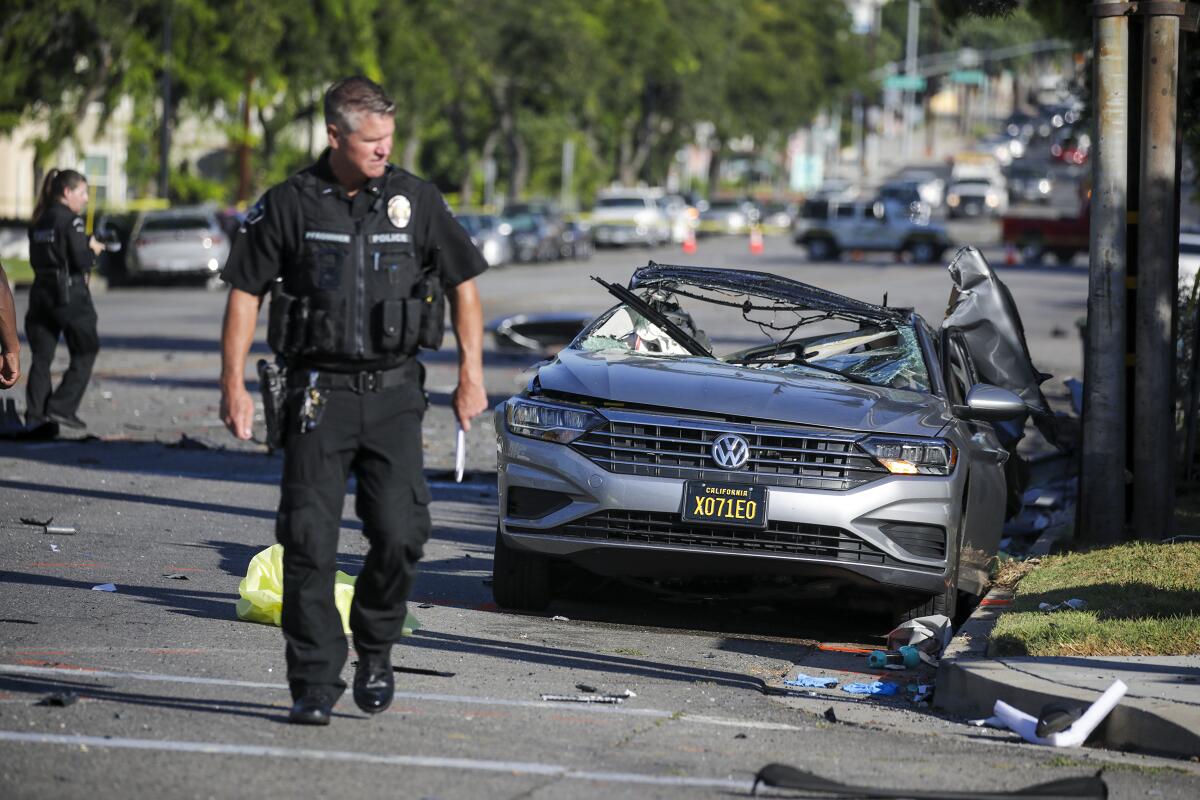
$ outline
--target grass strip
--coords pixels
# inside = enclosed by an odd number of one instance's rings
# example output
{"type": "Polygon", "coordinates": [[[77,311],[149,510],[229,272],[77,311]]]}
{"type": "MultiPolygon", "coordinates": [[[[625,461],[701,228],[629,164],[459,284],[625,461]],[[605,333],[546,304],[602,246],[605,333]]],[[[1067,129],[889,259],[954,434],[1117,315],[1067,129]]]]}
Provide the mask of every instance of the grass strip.
{"type": "Polygon", "coordinates": [[[1073,656],[1200,655],[1200,543],[1159,544],[1136,542],[1103,549],[1044,558],[1018,580],[1013,610],[1002,614],[991,634],[989,652],[994,655],[1073,656]],[[1074,597],[1086,601],[1087,607],[1081,611],[1041,612],[1039,603],[1057,604],[1074,597]]]}

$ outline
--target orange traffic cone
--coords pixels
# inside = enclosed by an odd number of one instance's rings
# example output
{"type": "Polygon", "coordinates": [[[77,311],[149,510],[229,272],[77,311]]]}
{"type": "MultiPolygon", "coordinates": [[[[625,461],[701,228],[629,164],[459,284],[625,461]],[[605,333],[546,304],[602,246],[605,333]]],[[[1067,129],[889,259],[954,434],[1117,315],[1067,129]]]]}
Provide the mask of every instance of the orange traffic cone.
{"type": "Polygon", "coordinates": [[[760,228],[757,225],[751,226],[749,247],[751,255],[761,255],[764,249],[763,238],[760,228]]]}
{"type": "Polygon", "coordinates": [[[1011,243],[1007,243],[1005,251],[1005,262],[1006,266],[1014,266],[1018,264],[1018,255],[1016,247],[1011,243]]]}
{"type": "Polygon", "coordinates": [[[689,225],[686,234],[682,244],[682,252],[689,255],[697,253],[697,246],[695,232],[689,225]]]}

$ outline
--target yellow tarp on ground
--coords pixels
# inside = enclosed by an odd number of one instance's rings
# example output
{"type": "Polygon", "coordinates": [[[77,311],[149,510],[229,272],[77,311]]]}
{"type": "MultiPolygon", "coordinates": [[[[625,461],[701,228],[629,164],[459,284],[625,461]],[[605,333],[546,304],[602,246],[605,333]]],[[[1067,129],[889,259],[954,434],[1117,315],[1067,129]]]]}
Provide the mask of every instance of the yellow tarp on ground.
{"type": "MultiPolygon", "coordinates": [[[[239,620],[281,626],[283,567],[282,562],[283,546],[277,543],[255,555],[249,563],[246,577],[240,582],[236,613],[239,620]]],[[[334,600],[342,621],[344,633],[350,635],[349,617],[356,577],[339,570],[335,575],[334,600]]],[[[402,635],[409,635],[421,625],[411,613],[406,618],[402,635]]]]}

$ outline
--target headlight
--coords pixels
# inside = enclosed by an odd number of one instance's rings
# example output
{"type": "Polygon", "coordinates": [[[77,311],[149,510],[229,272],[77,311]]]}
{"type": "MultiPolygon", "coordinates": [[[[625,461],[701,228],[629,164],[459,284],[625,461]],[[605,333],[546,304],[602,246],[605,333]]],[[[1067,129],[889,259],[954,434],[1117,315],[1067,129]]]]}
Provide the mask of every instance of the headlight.
{"type": "Polygon", "coordinates": [[[729,223],[731,227],[739,228],[746,226],[746,219],[744,215],[740,213],[734,213],[729,216],[729,223]]]}
{"type": "Polygon", "coordinates": [[[861,448],[871,455],[892,474],[925,475],[949,475],[953,470],[957,457],[956,449],[950,443],[940,439],[919,439],[876,437],[868,437],[858,442],[861,448]]]}
{"type": "Polygon", "coordinates": [[[578,438],[601,421],[600,417],[590,410],[554,404],[535,402],[519,399],[513,399],[506,404],[506,420],[508,429],[514,434],[561,443],[568,443],[578,438]]]}
{"type": "Polygon", "coordinates": [[[960,198],[956,193],[950,193],[947,198],[947,204],[953,207],[959,206],[960,198]]]}
{"type": "Polygon", "coordinates": [[[494,239],[487,239],[482,246],[482,253],[485,259],[490,265],[494,265],[499,261],[500,253],[500,246],[498,241],[494,239]]]}
{"type": "Polygon", "coordinates": [[[1038,189],[1040,193],[1045,194],[1049,194],[1051,187],[1050,181],[1044,178],[1038,181],[1038,189]]]}
{"type": "Polygon", "coordinates": [[[996,208],[999,204],[999,198],[996,194],[988,193],[985,198],[985,202],[988,207],[992,208],[996,208]]]}

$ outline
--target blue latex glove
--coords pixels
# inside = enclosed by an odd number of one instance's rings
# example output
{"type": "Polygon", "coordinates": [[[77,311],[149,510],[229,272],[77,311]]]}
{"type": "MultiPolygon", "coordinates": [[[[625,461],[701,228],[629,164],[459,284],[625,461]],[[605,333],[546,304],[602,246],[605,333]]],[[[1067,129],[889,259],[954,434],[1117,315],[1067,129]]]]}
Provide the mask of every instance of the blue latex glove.
{"type": "Polygon", "coordinates": [[[857,683],[849,684],[843,687],[843,691],[853,694],[861,694],[870,695],[889,696],[897,694],[899,690],[899,685],[888,682],[876,681],[871,683],[857,683]]]}
{"type": "Polygon", "coordinates": [[[834,678],[822,677],[814,677],[801,673],[793,679],[786,679],[782,682],[786,685],[810,688],[832,688],[838,684],[838,680],[834,678]]]}

